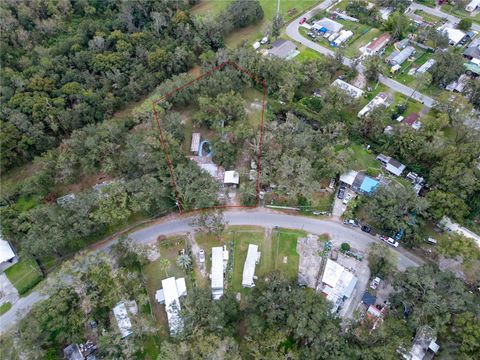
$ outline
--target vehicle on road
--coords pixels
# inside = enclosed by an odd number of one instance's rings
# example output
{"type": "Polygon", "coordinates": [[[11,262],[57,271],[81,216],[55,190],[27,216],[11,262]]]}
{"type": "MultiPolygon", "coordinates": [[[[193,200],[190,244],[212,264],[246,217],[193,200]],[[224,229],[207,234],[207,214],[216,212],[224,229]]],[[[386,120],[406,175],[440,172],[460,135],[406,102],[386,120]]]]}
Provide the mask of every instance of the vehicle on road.
{"type": "Polygon", "coordinates": [[[306,21],[307,20],[306,17],[303,17],[299,22],[300,25],[304,24],[306,21]]]}
{"type": "Polygon", "coordinates": [[[378,277],[376,277],[371,281],[370,286],[370,288],[375,290],[376,289],[377,289],[381,281],[382,280],[378,277]]]}
{"type": "Polygon", "coordinates": [[[200,263],[204,263],[205,261],[205,253],[203,249],[200,249],[199,254],[199,261],[200,263]]]}
{"type": "Polygon", "coordinates": [[[347,219],[349,220],[344,220],[344,225],[350,225],[348,226],[358,227],[359,225],[358,226],[358,221],[354,219],[347,219]]]}
{"type": "Polygon", "coordinates": [[[380,239],[385,242],[389,245],[396,248],[397,247],[399,246],[399,243],[392,238],[387,236],[381,236],[380,239]]]}
{"type": "Polygon", "coordinates": [[[367,225],[363,225],[361,228],[361,230],[367,233],[370,233],[372,229],[371,228],[371,227],[367,225]]]}
{"type": "Polygon", "coordinates": [[[345,186],[344,188],[343,186],[339,188],[338,193],[337,195],[338,199],[343,199],[345,194],[345,186]]]}

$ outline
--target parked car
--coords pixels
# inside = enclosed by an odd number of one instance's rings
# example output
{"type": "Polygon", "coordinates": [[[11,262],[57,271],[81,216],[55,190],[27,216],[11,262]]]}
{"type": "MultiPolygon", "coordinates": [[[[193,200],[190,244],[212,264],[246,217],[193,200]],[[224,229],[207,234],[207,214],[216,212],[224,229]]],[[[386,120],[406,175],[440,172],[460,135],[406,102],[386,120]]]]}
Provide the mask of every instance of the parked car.
{"type": "Polygon", "coordinates": [[[200,249],[199,254],[199,261],[200,263],[204,263],[205,261],[205,253],[203,249],[200,249]]]}
{"type": "Polygon", "coordinates": [[[307,20],[306,17],[303,17],[299,22],[300,25],[304,24],[306,21],[307,20]]]}
{"type": "Polygon", "coordinates": [[[269,41],[268,37],[263,37],[260,42],[261,45],[264,45],[268,43],[269,41]]]}
{"type": "Polygon", "coordinates": [[[367,225],[363,225],[361,228],[361,230],[367,233],[370,233],[372,229],[371,228],[371,227],[367,225]]]}
{"type": "Polygon", "coordinates": [[[317,38],[316,37],[316,35],[312,32],[308,32],[307,35],[313,39],[317,38]]]}
{"type": "Polygon", "coordinates": [[[347,203],[351,200],[352,196],[350,193],[347,193],[347,194],[343,200],[343,204],[346,204],[344,205],[349,204],[347,203]]]}
{"type": "Polygon", "coordinates": [[[338,199],[343,199],[345,194],[345,187],[340,187],[337,195],[338,199]]]}
{"type": "Polygon", "coordinates": [[[436,245],[437,244],[437,240],[431,237],[429,237],[425,240],[428,244],[429,243],[433,245],[436,245]]]}
{"type": "Polygon", "coordinates": [[[392,238],[387,236],[381,236],[380,239],[385,242],[389,245],[393,247],[398,247],[399,245],[399,243],[392,238]]]}
{"type": "Polygon", "coordinates": [[[354,219],[347,219],[349,220],[344,220],[344,225],[350,225],[348,226],[358,227],[359,225],[358,226],[358,221],[354,219]]]}
{"type": "Polygon", "coordinates": [[[382,280],[378,277],[376,277],[371,281],[370,286],[370,288],[375,290],[376,289],[377,289],[381,281],[382,280]]]}

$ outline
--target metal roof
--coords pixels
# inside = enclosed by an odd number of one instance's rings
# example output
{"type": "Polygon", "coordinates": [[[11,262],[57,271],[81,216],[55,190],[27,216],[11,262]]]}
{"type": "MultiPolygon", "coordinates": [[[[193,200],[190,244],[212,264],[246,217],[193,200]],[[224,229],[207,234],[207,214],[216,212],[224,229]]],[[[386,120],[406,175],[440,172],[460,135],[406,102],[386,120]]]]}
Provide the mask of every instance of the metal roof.
{"type": "Polygon", "coordinates": [[[2,263],[10,260],[16,256],[13,250],[8,241],[4,240],[0,238],[0,263],[2,263]]]}
{"type": "Polygon", "coordinates": [[[219,298],[223,293],[223,280],[224,282],[223,275],[223,247],[212,247],[212,261],[211,282],[212,294],[214,294],[214,298],[219,298]]]}
{"type": "Polygon", "coordinates": [[[246,261],[245,261],[244,265],[242,281],[242,287],[251,287],[255,286],[254,281],[254,275],[255,271],[256,263],[259,257],[258,246],[253,244],[249,244],[246,261]]]}

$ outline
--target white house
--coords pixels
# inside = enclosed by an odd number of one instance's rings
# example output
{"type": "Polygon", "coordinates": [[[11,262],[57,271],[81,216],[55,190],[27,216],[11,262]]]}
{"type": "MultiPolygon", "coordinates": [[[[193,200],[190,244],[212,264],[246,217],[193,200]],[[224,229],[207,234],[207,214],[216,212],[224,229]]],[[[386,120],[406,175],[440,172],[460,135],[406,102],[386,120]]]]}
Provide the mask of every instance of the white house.
{"type": "Polygon", "coordinates": [[[340,79],[337,79],[330,85],[339,88],[346,92],[349,95],[354,98],[360,98],[365,93],[362,90],[340,79]]]}
{"type": "Polygon", "coordinates": [[[465,10],[468,12],[472,12],[476,10],[480,5],[480,0],[473,0],[468,4],[466,5],[465,10]]]}
{"type": "Polygon", "coordinates": [[[466,34],[462,31],[458,29],[451,27],[445,26],[445,25],[440,27],[436,30],[443,32],[447,36],[449,40],[449,44],[453,46],[457,45],[465,36],[466,34]]]}
{"type": "Polygon", "coordinates": [[[249,244],[246,261],[245,261],[244,265],[242,281],[242,287],[255,287],[254,281],[254,277],[255,269],[256,265],[259,260],[261,254],[258,250],[258,246],[253,244],[249,244]]]}
{"type": "Polygon", "coordinates": [[[199,147],[201,138],[201,134],[197,132],[193,133],[192,132],[191,147],[190,151],[195,154],[198,154],[199,150],[199,147]]]}
{"type": "Polygon", "coordinates": [[[170,330],[170,334],[173,335],[178,334],[183,328],[183,320],[179,314],[181,309],[179,298],[187,295],[186,283],[184,278],[175,279],[175,277],[172,277],[162,280],[162,289],[156,291],[155,297],[158,302],[165,305],[165,309],[170,330]]]}
{"type": "Polygon", "coordinates": [[[380,161],[388,172],[389,172],[396,176],[400,176],[403,172],[405,170],[406,166],[402,164],[398,161],[390,157],[383,154],[381,154],[376,157],[376,160],[380,161]]]}
{"type": "Polygon", "coordinates": [[[353,36],[353,32],[349,30],[345,31],[346,30],[342,30],[340,36],[331,42],[331,46],[336,47],[337,47],[348,40],[349,39],[353,36]]]}
{"type": "Polygon", "coordinates": [[[14,264],[18,262],[18,258],[9,242],[5,240],[3,240],[0,236],[0,271],[3,271],[14,264]]]}
{"type": "Polygon", "coordinates": [[[331,33],[336,33],[343,29],[343,25],[337,22],[327,18],[324,18],[314,23],[313,28],[314,29],[318,31],[322,31],[325,32],[327,31],[331,33]]]}
{"type": "Polygon", "coordinates": [[[386,107],[388,104],[386,103],[389,96],[385,93],[379,93],[363,108],[359,111],[358,116],[360,118],[364,116],[369,112],[374,109],[382,105],[386,107]]]}
{"type": "Polygon", "coordinates": [[[220,299],[223,295],[224,267],[223,262],[224,264],[224,252],[222,247],[212,247],[212,262],[211,275],[211,279],[212,299],[216,300],[220,299]]]}
{"type": "Polygon", "coordinates": [[[357,282],[357,278],[352,273],[336,262],[329,259],[327,260],[322,279],[322,282],[324,286],[322,291],[326,296],[327,300],[331,301],[334,305],[333,311],[335,312],[345,299],[349,298],[352,294],[357,282]]]}
{"type": "Polygon", "coordinates": [[[127,308],[124,302],[120,302],[113,308],[113,312],[114,316],[116,319],[120,333],[122,337],[122,339],[127,337],[131,335],[133,333],[131,321],[128,314],[127,308]]]}

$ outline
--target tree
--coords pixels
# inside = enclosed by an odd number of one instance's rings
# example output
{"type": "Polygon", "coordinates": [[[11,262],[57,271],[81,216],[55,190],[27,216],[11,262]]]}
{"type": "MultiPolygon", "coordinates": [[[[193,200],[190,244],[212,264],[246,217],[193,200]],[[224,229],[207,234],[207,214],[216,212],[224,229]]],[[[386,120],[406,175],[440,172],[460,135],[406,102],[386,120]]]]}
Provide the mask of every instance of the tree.
{"type": "Polygon", "coordinates": [[[125,190],[124,185],[118,182],[109,184],[100,190],[98,206],[98,209],[91,213],[91,218],[99,223],[108,224],[120,224],[126,221],[131,214],[131,211],[128,206],[128,195],[125,190]]]}
{"type": "Polygon", "coordinates": [[[399,40],[403,39],[409,31],[410,27],[410,21],[401,11],[396,11],[395,13],[391,14],[389,18],[385,21],[383,26],[385,30],[391,33],[393,38],[399,40]]]}
{"type": "Polygon", "coordinates": [[[453,326],[451,337],[452,342],[459,345],[459,355],[467,356],[466,359],[473,359],[480,351],[480,320],[477,314],[470,312],[465,312],[459,314],[454,317],[453,326]]]}
{"type": "Polygon", "coordinates": [[[246,1],[239,0],[235,0],[228,8],[226,14],[222,17],[229,19],[235,28],[242,28],[259,21],[263,19],[264,13],[262,8],[258,0],[246,1]]]}
{"type": "Polygon", "coordinates": [[[168,259],[164,258],[162,258],[161,260],[160,258],[159,266],[160,270],[165,272],[165,274],[168,278],[168,270],[170,266],[170,261],[168,259]]]}
{"type": "Polygon", "coordinates": [[[465,31],[469,31],[471,28],[473,23],[472,19],[468,18],[465,18],[461,19],[457,26],[458,29],[465,31]]]}
{"type": "Polygon", "coordinates": [[[468,213],[469,209],[465,201],[453,193],[443,191],[439,189],[435,189],[427,193],[427,199],[429,203],[428,211],[431,216],[434,220],[440,220],[444,216],[448,216],[458,221],[462,221],[468,213]]]}
{"type": "Polygon", "coordinates": [[[376,190],[367,203],[365,210],[366,210],[368,218],[372,219],[382,229],[395,232],[401,229],[405,229],[410,226],[410,221],[413,215],[418,218],[423,215],[427,207],[427,203],[425,199],[418,197],[411,187],[402,186],[382,186],[376,190]]]}
{"type": "Polygon", "coordinates": [[[218,241],[221,241],[223,232],[228,225],[228,223],[225,219],[223,212],[220,210],[214,210],[210,211],[207,210],[199,212],[190,225],[195,226],[197,231],[203,232],[214,235],[218,241]]]}
{"type": "Polygon", "coordinates": [[[372,276],[378,276],[384,279],[393,275],[396,273],[398,260],[396,254],[389,248],[386,245],[377,243],[372,243],[369,250],[368,257],[368,262],[370,270],[372,276]]]}
{"type": "Polygon", "coordinates": [[[275,39],[277,39],[280,35],[280,31],[284,24],[284,20],[282,16],[280,15],[276,15],[273,19],[271,24],[270,31],[270,35],[275,39]]]}
{"type": "Polygon", "coordinates": [[[380,74],[382,74],[384,68],[384,64],[383,60],[380,56],[376,55],[372,56],[370,56],[364,61],[365,71],[365,75],[368,81],[375,82],[377,82],[380,74]]]}
{"type": "Polygon", "coordinates": [[[437,52],[434,57],[436,61],[430,70],[430,72],[432,75],[432,83],[438,86],[446,87],[450,82],[455,80],[464,72],[463,59],[462,55],[453,49],[448,49],[450,50],[437,52]]]}
{"type": "Polygon", "coordinates": [[[189,269],[191,267],[192,263],[190,256],[189,256],[185,254],[178,256],[176,260],[176,264],[181,268],[185,270],[189,269]]]}

